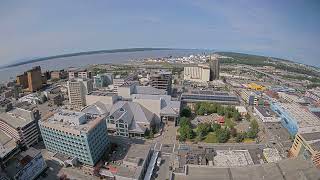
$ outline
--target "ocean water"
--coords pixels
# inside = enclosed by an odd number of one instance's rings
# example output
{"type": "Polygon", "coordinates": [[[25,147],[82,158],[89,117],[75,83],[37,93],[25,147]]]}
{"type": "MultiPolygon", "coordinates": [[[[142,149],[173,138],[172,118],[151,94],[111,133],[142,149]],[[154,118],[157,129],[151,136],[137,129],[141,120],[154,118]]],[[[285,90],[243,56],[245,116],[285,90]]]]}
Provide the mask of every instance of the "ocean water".
{"type": "Polygon", "coordinates": [[[70,67],[83,67],[92,64],[106,64],[108,63],[113,64],[117,64],[126,63],[133,59],[147,58],[151,57],[153,58],[173,56],[174,57],[184,56],[194,54],[201,53],[204,51],[196,50],[154,50],[150,51],[126,52],[96,54],[68,57],[52,59],[33,63],[25,64],[13,67],[2,69],[0,69],[0,82],[5,82],[10,80],[15,79],[16,75],[20,74],[29,69],[35,66],[41,66],[42,71],[51,70],[55,70],[64,69],[70,67]]]}

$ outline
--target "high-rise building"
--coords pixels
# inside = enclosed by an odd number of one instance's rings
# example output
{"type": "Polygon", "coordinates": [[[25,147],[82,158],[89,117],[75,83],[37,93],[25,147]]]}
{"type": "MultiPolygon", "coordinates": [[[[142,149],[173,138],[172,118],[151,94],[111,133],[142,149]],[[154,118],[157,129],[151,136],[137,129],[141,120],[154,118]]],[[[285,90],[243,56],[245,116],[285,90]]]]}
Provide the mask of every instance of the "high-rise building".
{"type": "Polygon", "coordinates": [[[0,129],[15,139],[22,145],[28,147],[29,147],[35,143],[38,142],[39,134],[37,123],[39,119],[39,111],[37,110],[30,110],[18,108],[17,108],[8,112],[2,113],[0,113],[0,129]]]}
{"type": "Polygon", "coordinates": [[[210,81],[214,80],[219,79],[220,68],[219,59],[210,56],[210,59],[207,61],[209,61],[210,71],[210,81]]]}
{"type": "Polygon", "coordinates": [[[93,84],[91,79],[86,79],[76,78],[78,79],[74,79],[70,80],[67,82],[68,88],[69,101],[72,107],[76,109],[80,109],[85,106],[86,106],[86,95],[91,92],[92,92],[93,88],[93,84]]]}
{"type": "Polygon", "coordinates": [[[44,143],[47,149],[52,152],[59,153],[75,158],[82,163],[90,166],[94,166],[101,158],[108,147],[109,143],[105,118],[104,116],[99,116],[95,117],[86,115],[85,113],[81,112],[63,110],[59,110],[55,113],[52,113],[48,115],[40,121],[39,120],[39,125],[44,143]]]}
{"type": "Polygon", "coordinates": [[[46,83],[46,78],[42,75],[40,66],[35,66],[37,67],[34,67],[30,70],[26,71],[24,74],[20,75],[17,76],[16,80],[18,85],[20,85],[23,89],[27,89],[27,90],[32,92],[37,91],[41,89],[43,84],[46,83]]]}
{"type": "Polygon", "coordinates": [[[208,65],[202,64],[197,65],[199,66],[185,67],[184,68],[184,80],[192,81],[197,82],[208,82],[210,79],[210,67],[208,65]]]}
{"type": "Polygon", "coordinates": [[[172,74],[171,72],[163,71],[158,71],[160,72],[155,72],[155,73],[150,75],[150,85],[155,88],[160,89],[162,89],[166,90],[168,94],[171,94],[172,78],[172,74]]]}

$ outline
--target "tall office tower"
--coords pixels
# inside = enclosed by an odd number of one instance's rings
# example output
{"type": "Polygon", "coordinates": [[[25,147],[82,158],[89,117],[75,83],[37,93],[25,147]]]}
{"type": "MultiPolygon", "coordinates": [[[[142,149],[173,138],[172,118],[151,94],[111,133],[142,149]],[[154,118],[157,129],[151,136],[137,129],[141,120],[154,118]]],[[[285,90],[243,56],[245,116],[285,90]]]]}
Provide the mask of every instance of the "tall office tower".
{"type": "Polygon", "coordinates": [[[107,86],[112,84],[113,82],[113,75],[108,73],[103,73],[105,74],[98,74],[95,76],[93,76],[94,85],[93,83],[94,88],[98,88],[96,89],[100,88],[107,87],[107,86]]]}
{"type": "Polygon", "coordinates": [[[17,83],[19,86],[20,84],[23,89],[27,88],[27,90],[32,92],[37,91],[41,89],[43,84],[46,83],[46,78],[42,76],[41,69],[41,67],[39,66],[35,66],[37,67],[34,67],[30,70],[26,71],[25,73],[16,77],[17,83]]]}
{"type": "Polygon", "coordinates": [[[159,89],[163,89],[167,91],[167,94],[171,94],[172,78],[172,73],[170,72],[164,71],[160,71],[155,73],[150,76],[150,85],[155,88],[159,89]]]}
{"type": "Polygon", "coordinates": [[[101,158],[108,147],[109,143],[107,132],[107,128],[105,118],[104,116],[99,116],[95,117],[91,116],[87,116],[85,113],[81,112],[62,110],[58,110],[57,112],[50,114],[45,118],[39,121],[39,125],[43,140],[46,147],[49,151],[62,154],[69,156],[73,159],[75,158],[82,163],[90,166],[94,166],[101,158]]]}
{"type": "Polygon", "coordinates": [[[210,79],[210,67],[208,65],[204,64],[200,64],[197,66],[184,67],[184,80],[186,80],[196,82],[200,82],[200,83],[204,82],[208,82],[210,79]]]}
{"type": "Polygon", "coordinates": [[[209,61],[210,71],[210,81],[214,80],[219,79],[219,75],[220,69],[219,59],[210,56],[210,59],[207,61],[209,61]]]}
{"type": "Polygon", "coordinates": [[[74,79],[70,80],[67,82],[68,88],[69,101],[72,107],[79,110],[83,107],[86,106],[86,94],[90,93],[93,89],[93,84],[91,79],[86,79],[76,78],[78,79],[74,79]]]}

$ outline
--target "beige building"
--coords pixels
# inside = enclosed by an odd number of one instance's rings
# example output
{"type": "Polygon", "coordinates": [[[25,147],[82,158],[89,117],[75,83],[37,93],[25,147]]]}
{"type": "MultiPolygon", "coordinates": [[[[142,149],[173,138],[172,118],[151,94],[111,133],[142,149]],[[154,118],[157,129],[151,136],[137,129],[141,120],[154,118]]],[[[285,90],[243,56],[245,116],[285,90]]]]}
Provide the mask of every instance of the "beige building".
{"type": "Polygon", "coordinates": [[[43,76],[42,75],[40,66],[37,66],[35,67],[21,75],[18,75],[16,79],[18,85],[21,85],[22,88],[32,92],[37,91],[41,89],[43,84],[46,83],[46,78],[43,76]]]}
{"type": "Polygon", "coordinates": [[[292,145],[291,149],[289,150],[289,154],[288,156],[292,157],[296,157],[301,156],[305,159],[310,159],[316,167],[320,168],[320,132],[311,132],[309,133],[298,133],[295,137],[294,143],[292,145]]]}
{"type": "Polygon", "coordinates": [[[184,68],[184,80],[192,81],[197,82],[208,82],[210,79],[210,67],[208,65],[202,64],[197,65],[199,66],[185,67],[184,68]]]}
{"type": "Polygon", "coordinates": [[[85,106],[86,106],[86,95],[92,91],[93,89],[93,84],[91,79],[83,79],[79,78],[77,79],[73,79],[67,82],[68,89],[69,101],[72,107],[79,110],[85,106]]]}

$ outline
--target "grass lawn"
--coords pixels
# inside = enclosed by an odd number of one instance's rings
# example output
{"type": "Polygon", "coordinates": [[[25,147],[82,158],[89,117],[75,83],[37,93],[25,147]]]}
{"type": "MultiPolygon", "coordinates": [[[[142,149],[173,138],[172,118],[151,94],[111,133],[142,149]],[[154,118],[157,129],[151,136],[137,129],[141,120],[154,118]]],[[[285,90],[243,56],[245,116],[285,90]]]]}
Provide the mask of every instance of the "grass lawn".
{"type": "Polygon", "coordinates": [[[242,141],[245,143],[254,143],[255,141],[255,139],[247,138],[246,138],[242,141]]]}
{"type": "Polygon", "coordinates": [[[207,143],[218,143],[218,141],[215,133],[214,132],[210,132],[203,141],[207,143]]]}

